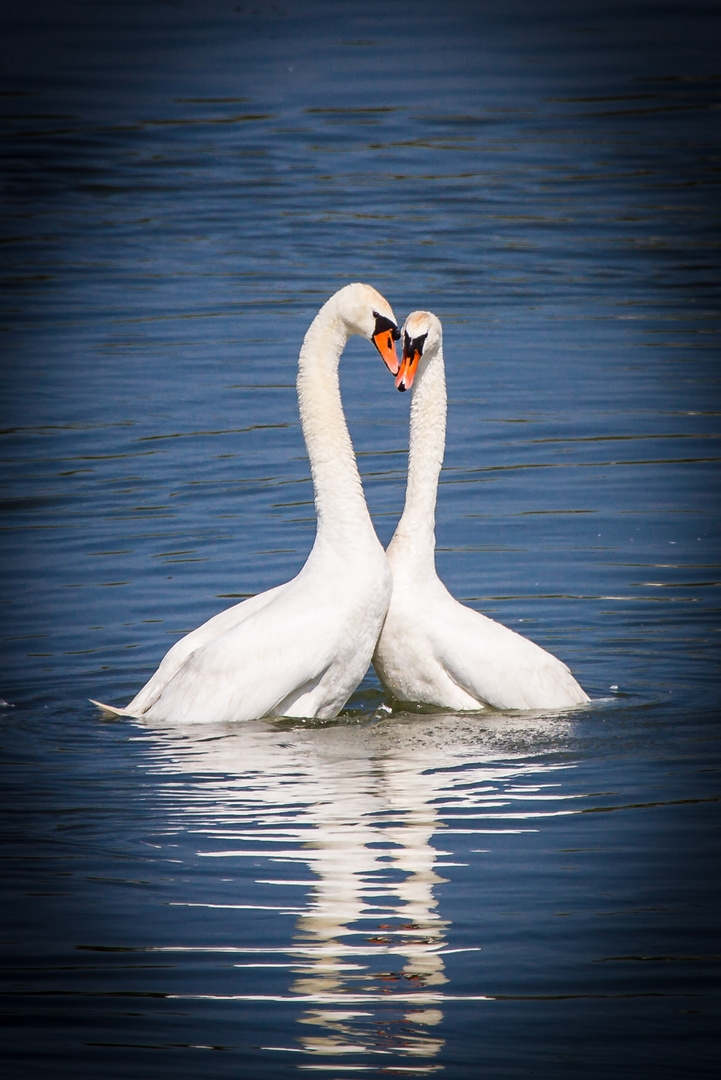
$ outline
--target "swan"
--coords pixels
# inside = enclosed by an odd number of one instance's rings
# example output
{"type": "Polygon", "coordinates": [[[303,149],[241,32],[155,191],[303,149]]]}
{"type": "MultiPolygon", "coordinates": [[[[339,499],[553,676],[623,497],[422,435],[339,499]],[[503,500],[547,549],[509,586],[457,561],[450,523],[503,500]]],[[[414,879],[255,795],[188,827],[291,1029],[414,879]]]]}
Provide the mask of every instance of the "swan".
{"type": "Polygon", "coordinates": [[[447,405],[441,322],[432,312],[416,311],[409,315],[403,327],[403,355],[395,386],[402,392],[412,387],[408,473],[404,510],[386,553],[394,581],[391,602],[372,661],[383,687],[396,701],[428,704],[454,710],[478,710],[488,705],[501,709],[563,708],[590,701],[565,664],[528,639],[455,600],[438,577],[435,566],[435,511],[438,481],[444,453],[447,405]]]}
{"type": "Polygon", "coordinates": [[[92,702],[109,713],[172,722],[219,722],[277,716],[332,718],[336,716],[367,671],[390,598],[392,583],[385,553],[377,537],[366,504],[340,396],[338,369],[341,355],[352,334],[370,338],[393,375],[400,369],[394,343],[401,337],[390,305],[372,286],[355,282],[339,290],[322,306],[307,331],[299,354],[297,388],[301,424],[311,467],[317,518],[316,538],[306,563],[294,579],[224,610],[175,643],[148,682],[124,709],[92,702]]]}

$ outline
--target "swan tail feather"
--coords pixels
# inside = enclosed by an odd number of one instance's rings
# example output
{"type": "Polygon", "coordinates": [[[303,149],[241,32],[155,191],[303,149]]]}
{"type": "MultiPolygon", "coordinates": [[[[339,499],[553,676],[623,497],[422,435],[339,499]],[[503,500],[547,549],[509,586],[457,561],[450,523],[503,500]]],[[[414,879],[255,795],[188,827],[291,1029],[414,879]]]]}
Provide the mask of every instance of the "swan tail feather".
{"type": "Polygon", "coordinates": [[[120,716],[136,716],[137,714],[127,708],[117,707],[100,702],[94,699],[90,699],[88,700],[106,714],[120,716]]]}

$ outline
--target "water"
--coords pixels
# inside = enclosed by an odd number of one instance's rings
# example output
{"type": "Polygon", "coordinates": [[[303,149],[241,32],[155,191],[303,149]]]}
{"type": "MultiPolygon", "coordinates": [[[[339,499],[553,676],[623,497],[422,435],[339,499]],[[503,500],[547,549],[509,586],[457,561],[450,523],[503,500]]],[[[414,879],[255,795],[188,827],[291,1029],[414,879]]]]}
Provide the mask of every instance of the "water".
{"type": "MultiPolygon", "coordinates": [[[[6,1076],[280,1078],[291,1076],[706,1077],[718,1071],[718,548],[719,12],[714,4],[429,3],[347,6],[318,2],[94,5],[75,1],[7,11],[1,36],[3,137],[2,480],[3,1015],[6,1076]],[[567,716],[388,714],[372,671],[335,723],[272,722],[172,731],[99,717],[87,698],[127,702],[177,636],[235,600],[288,579],[303,563],[315,533],[312,495],[294,396],[295,361],[305,328],[325,297],[348,280],[368,280],[385,293],[399,315],[428,306],[444,320],[450,415],[437,525],[439,570],[454,594],[560,654],[595,701],[567,716]]],[[[368,344],[352,341],[341,368],[344,400],[377,533],[387,543],[402,507],[408,408],[368,344]]]]}

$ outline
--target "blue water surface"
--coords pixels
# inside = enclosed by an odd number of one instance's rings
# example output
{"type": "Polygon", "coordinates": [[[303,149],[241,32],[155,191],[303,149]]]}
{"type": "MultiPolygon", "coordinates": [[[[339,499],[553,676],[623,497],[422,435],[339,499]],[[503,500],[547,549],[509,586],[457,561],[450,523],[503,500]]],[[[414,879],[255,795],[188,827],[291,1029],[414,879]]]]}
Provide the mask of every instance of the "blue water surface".
{"type": "MultiPolygon", "coordinates": [[[[29,2],[4,9],[0,42],[2,163],[0,441],[2,842],[4,1076],[22,1078],[234,1078],[438,1076],[495,1080],[716,1077],[719,1066],[719,356],[721,8],[709,2],[469,0],[151,3],[29,2]],[[438,571],[456,597],[534,639],[570,664],[593,704],[564,714],[390,712],[371,670],[336,722],[265,721],[174,730],[101,715],[87,699],[127,703],[177,638],[228,604],[288,579],[302,566],[315,536],[313,494],[294,396],[297,353],[308,323],[331,292],[351,280],[369,281],[386,295],[400,319],[419,306],[443,320],[449,400],[448,443],[437,508],[438,571]]],[[[340,365],[344,402],[376,531],[387,544],[403,506],[409,409],[368,342],[352,340],[340,365]]]]}

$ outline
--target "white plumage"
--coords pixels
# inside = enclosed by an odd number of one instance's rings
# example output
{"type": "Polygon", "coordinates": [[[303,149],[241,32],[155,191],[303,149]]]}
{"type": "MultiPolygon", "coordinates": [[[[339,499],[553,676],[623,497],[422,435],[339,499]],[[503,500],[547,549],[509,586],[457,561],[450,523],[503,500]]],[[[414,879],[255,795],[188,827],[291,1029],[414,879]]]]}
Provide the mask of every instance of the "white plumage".
{"type": "Polygon", "coordinates": [[[276,716],[332,718],[338,713],[367,671],[390,598],[392,576],[369,515],[342,406],[338,376],[339,360],[348,340],[354,333],[371,339],[394,375],[398,368],[394,342],[399,336],[393,312],[385,299],[370,286],[356,283],[337,291],[320,310],[308,330],[300,351],[297,386],[301,424],[310,460],[318,522],[315,543],[302,570],[292,580],[219,613],[171,647],[153,676],[124,710],[102,705],[107,711],[168,722],[218,722],[276,716]]]}
{"type": "Polygon", "coordinates": [[[393,578],[393,595],[372,662],[385,689],[398,701],[430,704],[456,710],[476,710],[488,705],[501,709],[565,708],[590,700],[564,663],[521,635],[456,601],[437,576],[435,565],[435,510],[438,480],[444,455],[447,406],[441,323],[433,313],[417,311],[410,314],[403,328],[403,361],[396,383],[400,390],[412,388],[408,477],[404,510],[387,552],[393,578]]]}

